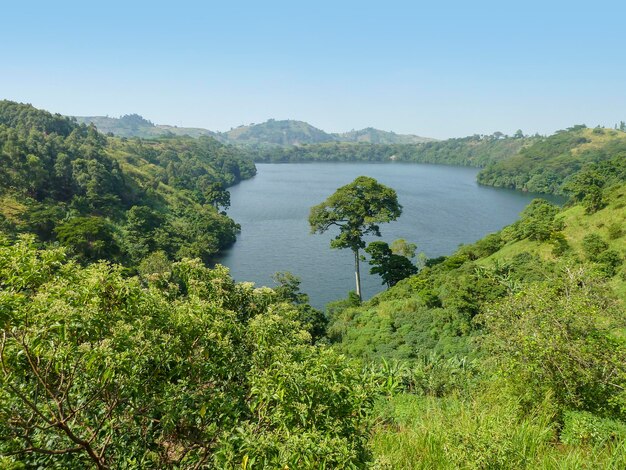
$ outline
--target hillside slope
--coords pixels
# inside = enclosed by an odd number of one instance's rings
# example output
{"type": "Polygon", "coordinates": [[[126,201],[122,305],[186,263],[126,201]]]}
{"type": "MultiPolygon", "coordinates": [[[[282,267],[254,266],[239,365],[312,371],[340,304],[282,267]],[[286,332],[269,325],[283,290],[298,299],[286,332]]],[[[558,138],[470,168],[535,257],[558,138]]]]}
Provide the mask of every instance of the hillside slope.
{"type": "Polygon", "coordinates": [[[170,259],[180,259],[186,256],[199,257],[208,263],[218,251],[234,242],[238,227],[222,210],[230,205],[226,187],[256,174],[254,164],[239,152],[208,137],[193,138],[183,137],[147,141],[108,137],[100,133],[92,126],[80,125],[65,117],[9,101],[0,101],[0,230],[13,236],[23,233],[34,233],[44,242],[59,242],[71,248],[81,261],[91,261],[103,258],[120,262],[130,267],[136,267],[143,259],[156,252],[170,259]]]}
{"type": "Polygon", "coordinates": [[[105,134],[112,134],[119,137],[138,137],[146,139],[150,139],[162,137],[181,136],[187,136],[196,138],[202,136],[207,136],[217,138],[218,134],[207,129],[197,128],[180,127],[167,125],[156,125],[137,114],[124,115],[119,118],[113,118],[106,116],[76,116],[75,118],[78,123],[87,125],[92,124],[96,126],[99,131],[105,134]]]}
{"type": "Polygon", "coordinates": [[[361,130],[354,130],[343,133],[334,133],[336,140],[342,142],[368,143],[375,144],[414,144],[435,141],[435,139],[408,134],[397,134],[393,132],[382,131],[374,128],[369,127],[361,130]]]}
{"type": "Polygon", "coordinates": [[[524,191],[563,194],[567,191],[566,186],[570,177],[587,164],[603,161],[619,156],[626,159],[626,132],[610,129],[598,128],[590,129],[583,126],[575,126],[564,131],[560,131],[525,148],[521,149],[519,153],[506,161],[494,162],[479,173],[478,180],[481,184],[524,190],[524,191]]]}
{"type": "Polygon", "coordinates": [[[562,210],[542,200],[536,200],[526,208],[518,222],[473,244],[462,247],[451,256],[429,261],[420,273],[403,281],[360,306],[345,309],[331,306],[329,333],[339,350],[354,356],[367,358],[408,359],[422,358],[434,353],[448,357],[473,354],[473,336],[477,331],[472,319],[491,303],[536,282],[548,280],[564,270],[583,268],[596,272],[605,280],[622,304],[626,304],[626,160],[617,157],[607,162],[597,164],[591,169],[600,173],[606,184],[602,191],[602,207],[590,209],[583,201],[572,200],[573,205],[562,210]]]}
{"type": "Polygon", "coordinates": [[[540,138],[534,137],[503,137],[492,135],[475,136],[411,144],[398,144],[358,142],[331,142],[279,148],[254,148],[249,150],[251,157],[258,162],[300,162],[319,161],[323,162],[354,161],[386,162],[395,161],[483,167],[492,163],[512,157],[522,149],[536,142],[540,138]]]}

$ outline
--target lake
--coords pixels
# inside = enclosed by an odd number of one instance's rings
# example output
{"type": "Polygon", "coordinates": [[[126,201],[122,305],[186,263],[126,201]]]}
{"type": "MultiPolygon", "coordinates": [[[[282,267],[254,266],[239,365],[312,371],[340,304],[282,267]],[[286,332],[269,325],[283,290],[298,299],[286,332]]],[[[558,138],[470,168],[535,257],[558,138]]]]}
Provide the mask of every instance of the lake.
{"type": "MultiPolygon", "coordinates": [[[[515,221],[522,210],[536,195],[516,191],[479,186],[476,182],[477,168],[418,164],[393,163],[296,163],[292,164],[257,164],[258,175],[231,188],[231,205],[228,214],[243,227],[235,245],[223,254],[219,262],[230,268],[232,276],[238,281],[252,281],[259,285],[275,286],[271,276],[277,271],[289,271],[302,279],[301,290],[310,296],[311,304],[320,309],[330,301],[345,297],[354,288],[353,256],[350,250],[330,249],[329,242],[338,232],[330,231],[322,235],[311,233],[307,221],[310,207],[323,201],[337,189],[361,175],[369,176],[396,190],[404,214],[396,221],[381,225],[382,240],[389,242],[399,238],[418,244],[418,252],[424,252],[428,258],[452,254],[460,244],[468,244],[515,221]]],[[[361,267],[363,298],[367,299],[384,289],[379,276],[369,275],[369,265],[365,262],[361,267]]]]}

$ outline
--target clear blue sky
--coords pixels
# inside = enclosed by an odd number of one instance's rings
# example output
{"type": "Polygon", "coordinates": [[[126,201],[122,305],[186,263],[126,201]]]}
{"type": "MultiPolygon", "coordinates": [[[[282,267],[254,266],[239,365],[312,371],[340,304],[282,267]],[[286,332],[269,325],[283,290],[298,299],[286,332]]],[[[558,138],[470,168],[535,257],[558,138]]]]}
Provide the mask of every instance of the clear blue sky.
{"type": "Polygon", "coordinates": [[[271,118],[304,120],[329,132],[371,127],[440,138],[498,131],[511,133],[520,128],[527,132],[549,133],[578,123],[612,125],[626,117],[626,2],[526,1],[438,1],[287,1],[152,2],[118,1],[87,2],[61,1],[3,1],[0,34],[0,97],[20,101],[63,114],[116,116],[136,112],[157,123],[222,130],[271,118]]]}

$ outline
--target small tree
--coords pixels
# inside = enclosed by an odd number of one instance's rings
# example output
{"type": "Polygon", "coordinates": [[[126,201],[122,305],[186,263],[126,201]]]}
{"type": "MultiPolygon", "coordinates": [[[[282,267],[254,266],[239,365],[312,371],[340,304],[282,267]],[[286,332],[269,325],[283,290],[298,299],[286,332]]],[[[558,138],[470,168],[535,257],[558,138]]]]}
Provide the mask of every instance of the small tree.
{"type": "Polygon", "coordinates": [[[221,207],[226,211],[230,206],[230,192],[226,190],[223,184],[219,182],[211,183],[206,189],[204,193],[206,202],[212,205],[217,209],[221,207]]]}
{"type": "Polygon", "coordinates": [[[379,183],[371,177],[359,176],[351,183],[340,188],[332,195],[322,203],[311,208],[309,222],[312,233],[323,233],[333,226],[339,227],[340,232],[331,242],[331,248],[348,248],[353,251],[355,263],[356,295],[361,299],[361,291],[359,265],[359,250],[365,247],[364,236],[370,234],[380,236],[379,223],[389,222],[397,219],[401,215],[402,207],[398,202],[396,192],[392,189],[379,183]]]}
{"type": "Polygon", "coordinates": [[[365,250],[371,257],[369,263],[372,267],[369,273],[380,275],[384,284],[391,288],[401,280],[417,273],[417,267],[405,256],[394,253],[387,243],[380,241],[374,241],[369,244],[365,250]]]}

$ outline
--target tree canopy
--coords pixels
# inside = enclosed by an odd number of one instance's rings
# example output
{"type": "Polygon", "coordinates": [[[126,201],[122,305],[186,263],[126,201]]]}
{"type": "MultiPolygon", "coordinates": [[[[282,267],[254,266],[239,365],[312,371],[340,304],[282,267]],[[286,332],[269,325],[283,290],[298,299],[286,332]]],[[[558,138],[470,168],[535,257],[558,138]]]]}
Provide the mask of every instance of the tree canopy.
{"type": "Polygon", "coordinates": [[[394,190],[377,182],[373,177],[359,176],[351,183],[339,188],[336,192],[323,202],[311,208],[309,218],[309,222],[312,233],[323,233],[335,226],[339,228],[339,233],[331,242],[331,248],[348,248],[352,250],[355,256],[356,292],[360,298],[361,294],[359,268],[359,250],[365,247],[364,236],[369,235],[380,236],[379,224],[395,220],[402,214],[402,207],[398,202],[397,195],[394,190]]]}

